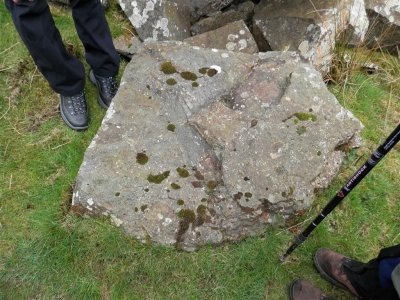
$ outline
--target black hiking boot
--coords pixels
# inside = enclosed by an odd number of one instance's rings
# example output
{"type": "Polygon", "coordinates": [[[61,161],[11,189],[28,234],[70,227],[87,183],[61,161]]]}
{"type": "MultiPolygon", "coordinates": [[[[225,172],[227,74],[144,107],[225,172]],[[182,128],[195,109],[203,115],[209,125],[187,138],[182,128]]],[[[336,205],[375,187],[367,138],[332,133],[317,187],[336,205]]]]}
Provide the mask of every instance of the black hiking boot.
{"type": "Polygon", "coordinates": [[[60,111],[62,118],[67,125],[71,128],[77,131],[81,131],[88,128],[88,113],[85,98],[84,92],[83,91],[77,95],[73,96],[66,96],[60,95],[60,111]]]}
{"type": "Polygon", "coordinates": [[[106,77],[102,77],[94,74],[93,70],[90,70],[89,74],[89,78],[92,83],[97,87],[99,93],[98,102],[102,107],[106,109],[109,107],[112,100],[116,94],[118,90],[118,84],[115,77],[114,76],[106,77]]]}

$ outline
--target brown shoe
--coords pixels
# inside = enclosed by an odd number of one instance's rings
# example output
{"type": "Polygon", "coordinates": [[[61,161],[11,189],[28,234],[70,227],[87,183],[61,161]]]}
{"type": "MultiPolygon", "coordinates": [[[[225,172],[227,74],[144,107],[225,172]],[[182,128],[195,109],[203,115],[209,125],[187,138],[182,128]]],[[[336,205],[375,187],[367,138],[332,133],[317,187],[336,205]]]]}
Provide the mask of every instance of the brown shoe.
{"type": "Polygon", "coordinates": [[[332,298],[327,296],[319,289],[313,286],[310,282],[304,280],[299,280],[293,281],[289,288],[289,299],[292,300],[335,300],[332,298]]]}
{"type": "Polygon", "coordinates": [[[355,289],[352,285],[345,272],[344,271],[343,264],[352,262],[356,263],[360,263],[333,251],[325,248],[319,248],[314,257],[314,262],[317,269],[320,273],[322,277],[336,286],[347,290],[357,297],[360,298],[355,289]]]}

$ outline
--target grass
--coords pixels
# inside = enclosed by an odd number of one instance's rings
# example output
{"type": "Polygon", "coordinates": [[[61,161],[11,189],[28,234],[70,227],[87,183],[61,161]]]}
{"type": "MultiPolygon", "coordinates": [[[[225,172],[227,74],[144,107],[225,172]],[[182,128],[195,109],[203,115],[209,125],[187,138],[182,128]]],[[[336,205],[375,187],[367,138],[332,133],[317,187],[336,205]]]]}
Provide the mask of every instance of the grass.
{"type": "MultiPolygon", "coordinates": [[[[312,265],[312,254],[320,247],[329,247],[363,261],[373,258],[382,247],[400,243],[400,206],[398,188],[400,184],[400,154],[398,146],[318,228],[308,240],[294,252],[285,264],[280,264],[277,259],[285,251],[293,236],[309,222],[395,126],[400,118],[400,104],[399,60],[386,54],[373,54],[374,62],[384,67],[378,75],[367,75],[357,70],[348,74],[345,79],[330,87],[341,103],[355,114],[365,125],[363,136],[365,143],[361,148],[350,152],[339,174],[330,187],[319,195],[313,206],[303,215],[292,220],[294,227],[289,231],[282,228],[268,228],[263,236],[250,238],[236,244],[228,244],[218,247],[206,247],[195,253],[182,253],[166,247],[140,244],[111,225],[108,220],[83,218],[69,212],[69,204],[72,187],[86,148],[97,131],[105,112],[97,105],[95,89],[88,83],[86,88],[91,116],[90,130],[83,133],[73,132],[64,125],[57,112],[58,98],[38,72],[13,27],[10,16],[2,4],[0,8],[1,43],[0,74],[0,299],[283,299],[287,299],[287,286],[293,279],[306,278],[339,299],[350,299],[349,294],[334,288],[319,277],[312,265]]],[[[76,35],[70,13],[64,8],[52,8],[56,23],[65,41],[78,57],[83,58],[83,48],[76,35]]],[[[118,36],[131,30],[114,3],[107,13],[113,35],[118,36]]]]}

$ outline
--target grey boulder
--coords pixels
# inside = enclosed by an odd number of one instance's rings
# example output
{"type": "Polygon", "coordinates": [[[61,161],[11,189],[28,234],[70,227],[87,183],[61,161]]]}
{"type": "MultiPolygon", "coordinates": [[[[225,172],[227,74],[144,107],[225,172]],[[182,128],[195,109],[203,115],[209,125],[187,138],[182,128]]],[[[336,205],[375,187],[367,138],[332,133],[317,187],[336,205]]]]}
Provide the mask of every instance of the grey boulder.
{"type": "MultiPolygon", "coordinates": [[[[268,45],[272,50],[287,51],[295,51],[299,52],[301,56],[309,61],[319,70],[324,74],[328,72],[332,58],[332,53],[337,39],[339,35],[351,26],[353,28],[352,37],[353,43],[363,41],[368,26],[363,2],[358,0],[354,1],[350,0],[332,0],[326,1],[318,0],[314,1],[304,0],[295,1],[287,0],[262,0],[256,7],[253,21],[256,34],[265,38],[268,45]]],[[[262,44],[262,40],[258,43],[262,44]]]]}
{"type": "Polygon", "coordinates": [[[370,25],[368,33],[368,44],[370,47],[378,49],[385,48],[398,55],[400,47],[400,0],[366,0],[366,7],[370,25]]]}
{"type": "Polygon", "coordinates": [[[142,41],[182,40],[190,36],[190,12],[188,0],[179,0],[175,1],[163,0],[136,0],[134,1],[118,0],[121,7],[132,24],[142,41]]]}
{"type": "Polygon", "coordinates": [[[224,26],[215,30],[206,32],[184,40],[184,42],[193,46],[196,46],[204,48],[213,48],[231,51],[236,51],[246,53],[258,53],[258,48],[253,36],[243,20],[235,22],[231,23],[224,26]]]}
{"type": "Polygon", "coordinates": [[[326,187],[336,172],[344,155],[340,146],[354,141],[363,125],[348,111],[341,107],[333,95],[329,93],[319,73],[294,52],[273,52],[254,55],[195,47],[179,43],[147,43],[147,48],[135,55],[126,68],[119,92],[107,112],[100,129],[87,150],[75,185],[72,206],[91,215],[106,216],[132,236],[144,242],[153,242],[192,251],[205,244],[217,244],[228,241],[235,241],[264,232],[266,226],[276,224],[293,213],[309,207],[314,198],[314,189],[326,187]]]}

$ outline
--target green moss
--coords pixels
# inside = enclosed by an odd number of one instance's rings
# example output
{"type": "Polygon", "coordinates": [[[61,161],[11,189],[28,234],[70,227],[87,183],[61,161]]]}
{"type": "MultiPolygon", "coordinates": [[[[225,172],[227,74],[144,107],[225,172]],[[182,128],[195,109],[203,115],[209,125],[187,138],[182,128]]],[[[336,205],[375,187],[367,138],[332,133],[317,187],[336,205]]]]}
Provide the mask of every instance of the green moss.
{"type": "Polygon", "coordinates": [[[202,204],[198,206],[196,212],[197,210],[198,215],[202,216],[206,215],[207,211],[207,207],[204,205],[202,204]]]}
{"type": "Polygon", "coordinates": [[[195,212],[193,210],[187,209],[181,209],[177,214],[178,217],[188,223],[193,223],[195,221],[196,217],[195,212]]]}
{"type": "Polygon", "coordinates": [[[289,188],[288,192],[282,192],[282,197],[289,198],[293,195],[295,189],[293,187],[289,187],[289,188]]]}
{"type": "Polygon", "coordinates": [[[172,86],[177,84],[177,81],[175,79],[171,78],[167,79],[166,82],[167,84],[172,86]]]}
{"type": "Polygon", "coordinates": [[[117,197],[120,196],[120,192],[118,192],[114,195],[117,197]]]}
{"type": "Polygon", "coordinates": [[[322,152],[321,151],[317,151],[317,156],[321,156],[322,154],[322,152]]]}
{"type": "Polygon", "coordinates": [[[196,81],[198,77],[197,76],[197,75],[191,72],[185,71],[186,72],[181,72],[180,75],[183,79],[192,81],[196,81]]]}
{"type": "Polygon", "coordinates": [[[142,153],[137,153],[136,159],[137,163],[142,164],[140,165],[145,165],[148,161],[149,159],[147,155],[146,156],[145,152],[140,152],[142,153]]]}
{"type": "Polygon", "coordinates": [[[145,192],[149,192],[149,189],[147,188],[144,189],[145,192]]]}
{"type": "Polygon", "coordinates": [[[305,126],[299,126],[296,131],[298,135],[302,135],[302,134],[306,133],[307,129],[305,126]]]}
{"type": "Polygon", "coordinates": [[[209,200],[207,198],[203,198],[202,197],[201,202],[207,202],[209,200]]]}
{"type": "Polygon", "coordinates": [[[135,207],[134,210],[136,212],[140,211],[139,210],[138,207],[135,207]]]}
{"type": "Polygon", "coordinates": [[[199,85],[199,83],[197,82],[193,82],[192,85],[192,87],[198,87],[199,85]]]}
{"type": "Polygon", "coordinates": [[[317,120],[317,116],[315,114],[304,112],[299,112],[294,114],[294,116],[300,121],[311,121],[316,122],[317,120]]]}
{"type": "Polygon", "coordinates": [[[167,125],[167,130],[172,131],[170,132],[175,132],[176,126],[173,124],[171,123],[167,125]]]}
{"type": "Polygon", "coordinates": [[[182,187],[175,183],[172,183],[171,186],[172,189],[177,190],[181,188],[182,187]]]}
{"type": "Polygon", "coordinates": [[[251,198],[253,196],[252,193],[248,192],[247,192],[244,194],[246,198],[251,198]]]}
{"type": "Polygon", "coordinates": [[[177,202],[177,204],[181,206],[184,205],[184,200],[180,199],[178,199],[177,202]]]}
{"type": "Polygon", "coordinates": [[[210,69],[206,68],[202,68],[198,70],[199,72],[200,73],[205,75],[206,73],[207,75],[207,71],[210,69]]]}
{"type": "Polygon", "coordinates": [[[210,78],[211,77],[215,76],[218,72],[216,69],[210,68],[212,69],[208,69],[207,74],[210,78]]]}
{"type": "Polygon", "coordinates": [[[148,205],[142,205],[140,208],[143,213],[148,207],[148,205]]]}
{"type": "Polygon", "coordinates": [[[160,174],[155,175],[151,174],[148,175],[147,180],[152,183],[159,184],[164,180],[170,175],[170,171],[166,171],[160,174]]]}
{"type": "Polygon", "coordinates": [[[167,62],[162,63],[160,69],[164,74],[173,74],[177,72],[176,69],[170,61],[165,61],[167,62]]]}
{"type": "Polygon", "coordinates": [[[208,181],[207,184],[207,188],[210,190],[214,190],[218,185],[219,184],[215,181],[208,181]]]}
{"type": "Polygon", "coordinates": [[[185,178],[189,177],[190,175],[188,171],[184,168],[178,167],[176,170],[180,177],[185,178]]]}
{"type": "Polygon", "coordinates": [[[150,85],[146,85],[146,88],[150,90],[150,85]]]}

